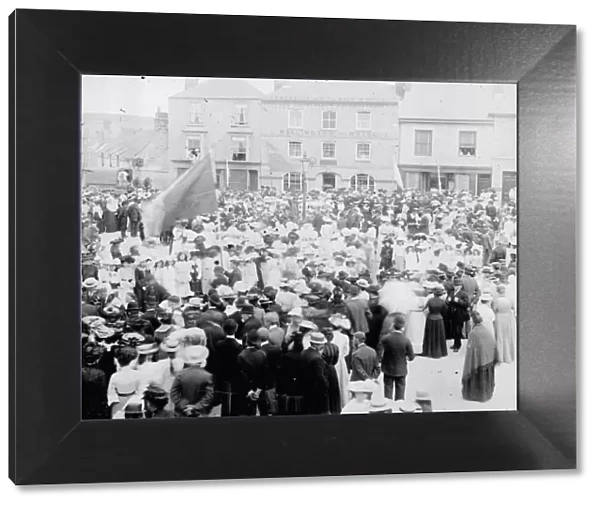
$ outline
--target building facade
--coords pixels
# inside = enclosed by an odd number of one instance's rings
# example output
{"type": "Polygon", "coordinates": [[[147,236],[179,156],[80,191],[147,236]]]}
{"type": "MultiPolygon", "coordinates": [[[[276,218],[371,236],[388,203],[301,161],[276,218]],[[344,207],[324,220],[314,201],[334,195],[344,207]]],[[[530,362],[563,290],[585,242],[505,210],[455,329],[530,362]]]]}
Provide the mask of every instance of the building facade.
{"type": "Polygon", "coordinates": [[[265,143],[260,182],[262,186],[269,186],[285,191],[301,191],[303,177],[309,189],[315,189],[348,187],[361,190],[395,187],[395,155],[398,144],[398,98],[394,85],[350,82],[319,82],[295,81],[276,83],[276,90],[262,99],[262,135],[265,143]]]}
{"type": "Polygon", "coordinates": [[[506,192],[516,185],[516,87],[512,85],[478,85],[456,84],[412,83],[400,106],[399,129],[399,167],[405,187],[428,191],[438,187],[460,191],[467,190],[477,194],[490,187],[501,189],[506,192]]]}
{"type": "Polygon", "coordinates": [[[216,186],[222,188],[258,190],[259,186],[259,174],[261,166],[261,106],[262,92],[243,80],[211,79],[198,85],[197,81],[186,79],[185,90],[169,98],[169,160],[171,169],[176,176],[181,175],[210,150],[214,157],[216,169],[216,186]]]}

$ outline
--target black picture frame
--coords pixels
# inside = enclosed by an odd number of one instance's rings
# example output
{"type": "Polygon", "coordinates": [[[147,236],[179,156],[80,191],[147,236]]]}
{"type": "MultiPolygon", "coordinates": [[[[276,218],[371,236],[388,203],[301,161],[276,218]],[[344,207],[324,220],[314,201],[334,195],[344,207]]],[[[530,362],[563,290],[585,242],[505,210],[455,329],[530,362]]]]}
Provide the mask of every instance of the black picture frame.
{"type": "Polygon", "coordinates": [[[576,30],[574,26],[258,17],[77,11],[17,10],[10,15],[10,352],[10,480],[19,485],[70,483],[126,482],[557,469],[576,468],[576,30]],[[337,79],[518,83],[519,250],[519,346],[518,411],[379,416],[281,417],[236,419],[80,421],[80,111],[82,74],[337,79]]]}

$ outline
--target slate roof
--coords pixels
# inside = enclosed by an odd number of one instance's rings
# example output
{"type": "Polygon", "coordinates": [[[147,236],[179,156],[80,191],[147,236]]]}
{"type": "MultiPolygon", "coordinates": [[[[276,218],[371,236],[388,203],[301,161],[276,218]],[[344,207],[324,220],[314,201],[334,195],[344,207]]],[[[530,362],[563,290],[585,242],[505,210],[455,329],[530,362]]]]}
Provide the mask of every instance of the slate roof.
{"type": "Polygon", "coordinates": [[[168,98],[209,98],[213,99],[218,98],[228,99],[235,98],[259,99],[263,97],[263,93],[258,89],[246,81],[238,79],[208,79],[197,86],[180,92],[168,98]]]}
{"type": "Polygon", "coordinates": [[[399,98],[396,93],[396,88],[395,83],[382,83],[366,82],[344,81],[291,81],[277,90],[266,96],[265,100],[289,99],[289,101],[307,99],[316,100],[320,99],[329,100],[338,100],[347,99],[371,101],[382,101],[397,102],[399,98]]]}

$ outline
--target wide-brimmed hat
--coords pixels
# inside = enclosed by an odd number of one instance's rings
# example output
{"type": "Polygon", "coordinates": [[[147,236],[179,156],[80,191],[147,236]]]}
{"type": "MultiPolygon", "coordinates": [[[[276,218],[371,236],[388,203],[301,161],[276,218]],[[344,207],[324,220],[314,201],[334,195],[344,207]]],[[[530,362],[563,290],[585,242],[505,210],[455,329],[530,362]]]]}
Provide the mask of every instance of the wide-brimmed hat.
{"type": "Polygon", "coordinates": [[[362,278],[357,281],[356,285],[360,287],[365,289],[369,288],[369,284],[368,281],[363,278],[362,278]]]}
{"type": "Polygon", "coordinates": [[[489,301],[493,300],[493,298],[491,294],[487,292],[484,292],[480,297],[480,301],[486,302],[489,301]]]}
{"type": "Polygon", "coordinates": [[[109,316],[114,316],[120,314],[121,312],[119,308],[113,305],[109,305],[104,308],[104,313],[109,316]]]}
{"type": "Polygon", "coordinates": [[[167,353],[174,353],[181,349],[181,344],[179,340],[171,334],[165,341],[160,344],[160,349],[167,353]]]}
{"type": "Polygon", "coordinates": [[[372,393],[374,390],[374,385],[367,381],[355,381],[348,383],[348,391],[355,393],[372,393]]]}
{"type": "Polygon", "coordinates": [[[298,307],[296,307],[289,311],[288,315],[291,316],[295,316],[302,317],[303,315],[302,309],[298,307]]]}
{"type": "Polygon", "coordinates": [[[346,330],[350,330],[351,326],[351,323],[349,319],[340,315],[333,315],[333,316],[329,318],[329,322],[336,327],[342,328],[342,329],[346,330]]]}
{"type": "Polygon", "coordinates": [[[128,332],[124,334],[123,335],[121,339],[121,340],[126,343],[135,346],[140,343],[143,343],[145,337],[138,333],[134,332],[128,332]]]}
{"type": "Polygon", "coordinates": [[[210,351],[205,346],[199,345],[190,346],[185,349],[183,353],[183,359],[184,363],[192,365],[197,364],[204,363],[208,357],[210,351]]]}
{"type": "Polygon", "coordinates": [[[392,401],[384,397],[383,392],[379,389],[374,391],[373,395],[369,403],[369,413],[374,413],[393,412],[393,406],[392,401]]]}
{"type": "Polygon", "coordinates": [[[310,330],[317,330],[317,325],[312,322],[307,320],[303,320],[299,325],[299,327],[310,330]]]}
{"type": "Polygon", "coordinates": [[[98,285],[98,280],[90,277],[84,280],[82,286],[87,289],[92,289],[97,287],[98,285]]]}
{"type": "Polygon", "coordinates": [[[190,307],[194,307],[198,308],[202,307],[203,303],[201,299],[197,297],[193,297],[189,300],[187,305],[190,307]]]}

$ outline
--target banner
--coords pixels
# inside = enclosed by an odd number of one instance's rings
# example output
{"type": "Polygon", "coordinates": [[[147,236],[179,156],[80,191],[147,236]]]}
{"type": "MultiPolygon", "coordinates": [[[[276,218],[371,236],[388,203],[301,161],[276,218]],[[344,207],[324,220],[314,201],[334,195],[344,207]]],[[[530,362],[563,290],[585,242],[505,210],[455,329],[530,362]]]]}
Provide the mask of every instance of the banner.
{"type": "Polygon", "coordinates": [[[395,158],[393,167],[394,173],[394,177],[398,187],[402,190],[404,190],[404,186],[400,172],[399,166],[398,168],[395,158]]]}
{"type": "Polygon", "coordinates": [[[212,213],[216,211],[218,206],[217,201],[214,175],[215,171],[214,160],[211,152],[209,152],[180,177],[168,188],[155,199],[142,207],[145,229],[148,236],[156,237],[173,226],[177,218],[191,219],[199,215],[212,213]]]}

